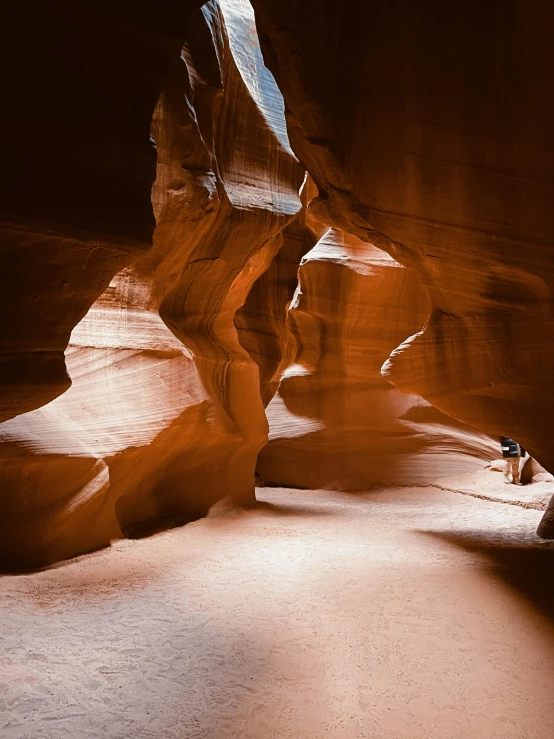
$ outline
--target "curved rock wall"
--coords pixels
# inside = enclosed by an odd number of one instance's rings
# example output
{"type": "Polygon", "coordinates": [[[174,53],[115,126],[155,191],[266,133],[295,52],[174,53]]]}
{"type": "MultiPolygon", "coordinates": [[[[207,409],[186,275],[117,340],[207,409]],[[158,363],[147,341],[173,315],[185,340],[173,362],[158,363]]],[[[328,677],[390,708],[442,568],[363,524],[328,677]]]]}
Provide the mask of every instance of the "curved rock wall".
{"type": "Polygon", "coordinates": [[[148,277],[130,269],[119,274],[74,331],[65,357],[73,384],[66,393],[41,409],[26,414],[0,425],[0,490],[0,561],[3,566],[39,566],[105,545],[137,525],[162,513],[183,516],[204,513],[210,501],[204,503],[195,486],[192,458],[206,465],[210,454],[217,455],[208,419],[210,407],[189,354],[163,323],[150,302],[148,277]],[[185,452],[188,476],[180,480],[175,473],[185,452]]]}
{"type": "Polygon", "coordinates": [[[529,446],[548,466],[552,452],[544,429],[551,412],[546,391],[552,380],[552,263],[549,246],[554,234],[551,128],[554,121],[554,104],[543,96],[554,71],[554,56],[545,31],[554,19],[551,3],[512,1],[503,13],[498,5],[473,2],[437,3],[380,2],[364,4],[353,19],[350,7],[329,1],[318,4],[317,22],[313,23],[315,4],[254,0],[262,32],[262,46],[285,97],[291,144],[316,181],[322,195],[317,208],[321,218],[380,246],[400,261],[417,269],[430,292],[433,312],[424,332],[398,352],[389,366],[389,375],[403,389],[416,391],[444,409],[496,434],[506,431],[529,446]]]}
{"type": "Polygon", "coordinates": [[[241,344],[258,366],[260,377],[260,391],[262,402],[265,408],[276,393],[284,371],[294,360],[297,352],[297,341],[289,325],[289,308],[298,286],[298,269],[302,258],[315,244],[316,238],[306,213],[307,205],[317,191],[307,176],[301,191],[302,209],[298,215],[282,232],[283,244],[266,271],[256,281],[249,292],[245,305],[235,314],[235,323],[241,344]]]}
{"type": "Polygon", "coordinates": [[[295,364],[287,369],[279,387],[279,393],[269,405],[270,443],[260,453],[257,472],[269,484],[311,488],[364,489],[376,483],[399,484],[429,483],[443,475],[474,471],[498,455],[498,445],[488,437],[444,415],[420,397],[399,392],[381,376],[381,366],[394,348],[426,321],[430,309],[427,293],[414,272],[405,268],[380,249],[334,229],[329,229],[302,261],[299,272],[299,288],[289,313],[299,344],[299,352],[295,364]]]}
{"type": "Polygon", "coordinates": [[[352,6],[334,1],[254,0],[263,52],[284,96],[291,145],[322,193],[314,209],[323,221],[384,249],[396,260],[418,271],[431,296],[431,316],[424,329],[394,353],[384,372],[401,390],[420,394],[438,408],[493,435],[506,434],[521,441],[546,468],[554,471],[554,457],[548,428],[554,411],[551,388],[554,377],[553,289],[554,281],[553,239],[554,155],[551,133],[554,123],[554,101],[547,93],[554,75],[554,53],[549,35],[554,22],[554,6],[547,0],[512,0],[506,3],[456,2],[384,0],[352,6]]]}
{"type": "MultiPolygon", "coordinates": [[[[183,521],[203,514],[220,499],[244,503],[254,500],[254,470],[257,453],[267,440],[267,423],[261,398],[258,366],[241,344],[233,319],[252,286],[285,242],[292,260],[302,240],[302,228],[282,234],[303,206],[298,193],[305,174],[290,150],[285,131],[281,97],[270,79],[258,90],[254,82],[264,76],[251,7],[235,0],[209,3],[191,16],[189,41],[174,64],[154,115],[152,135],[158,150],[157,176],[152,195],[157,224],[152,251],[116,276],[73,333],[65,359],[74,386],[50,404],[6,422],[0,428],[0,560],[4,567],[38,566],[102,546],[114,538],[149,531],[160,522],[183,521]]],[[[82,257],[95,271],[106,253],[92,247],[82,257]]],[[[114,260],[101,273],[106,284],[120,263],[114,260]]],[[[81,289],[80,310],[85,313],[90,294],[81,289]]],[[[69,331],[71,320],[48,321],[69,331]]],[[[284,276],[285,292],[290,291],[290,267],[284,276]]],[[[277,364],[270,372],[270,382],[283,361],[276,354],[277,364]]],[[[38,271],[29,270],[30,279],[41,280],[38,271]]],[[[57,263],[51,272],[60,277],[57,263]]]]}
{"type": "Polygon", "coordinates": [[[352,6],[331,1],[254,0],[265,57],[285,98],[287,129],[280,91],[262,61],[251,8],[247,0],[184,0],[154,9],[98,0],[35,9],[9,8],[14,17],[4,69],[14,70],[5,97],[11,101],[4,131],[1,314],[4,330],[0,358],[0,439],[0,559],[7,568],[43,565],[172,522],[201,516],[216,503],[253,503],[255,464],[266,479],[282,484],[360,488],[381,480],[425,481],[497,455],[488,438],[446,418],[439,409],[486,432],[515,436],[551,471],[554,465],[549,439],[554,353],[552,325],[554,152],[551,142],[554,104],[547,94],[554,71],[550,32],[554,10],[546,0],[512,0],[504,4],[381,1],[352,6]],[[320,191],[315,201],[311,180],[298,196],[307,169],[320,191]],[[301,266],[301,291],[295,294],[296,264],[309,251],[301,266]],[[267,444],[267,404],[272,440],[267,444]]]}
{"type": "Polygon", "coordinates": [[[3,336],[0,351],[0,421],[44,405],[70,387],[63,354],[72,330],[107,286],[114,275],[150,248],[154,223],[149,195],[157,161],[149,137],[150,120],[173,59],[179,56],[191,10],[201,4],[201,0],[169,0],[158,8],[120,0],[76,0],[68,2],[21,4],[13,3],[3,9],[3,25],[8,31],[0,49],[5,105],[0,123],[1,172],[0,241],[0,318],[3,336]]]}
{"type": "Polygon", "coordinates": [[[236,502],[254,502],[254,471],[257,454],[267,440],[267,423],[261,398],[258,366],[240,343],[234,319],[257,278],[268,268],[284,241],[281,232],[302,208],[299,193],[304,173],[289,148],[283,123],[278,126],[281,99],[273,83],[256,84],[265,69],[253,43],[249,54],[242,48],[254,32],[252,7],[243,0],[225,0],[220,4],[230,35],[223,33],[225,26],[217,3],[209,2],[194,16],[190,43],[185,47],[180,67],[175,69],[154,117],[154,136],[158,143],[159,173],[154,192],[158,224],[154,239],[155,287],[162,319],[192,352],[203,384],[212,400],[225,416],[224,432],[234,435],[236,443],[230,447],[226,469],[227,497],[236,502]]]}

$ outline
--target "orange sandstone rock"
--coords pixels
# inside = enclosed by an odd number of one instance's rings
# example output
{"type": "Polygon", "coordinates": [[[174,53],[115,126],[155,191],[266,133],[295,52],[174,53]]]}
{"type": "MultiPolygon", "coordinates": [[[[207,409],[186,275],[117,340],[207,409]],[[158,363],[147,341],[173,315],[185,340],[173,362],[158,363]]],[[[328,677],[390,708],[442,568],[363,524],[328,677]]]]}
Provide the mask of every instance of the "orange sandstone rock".
{"type": "Polygon", "coordinates": [[[290,150],[282,119],[281,98],[263,66],[258,47],[249,42],[255,28],[251,7],[241,0],[227,0],[221,3],[225,23],[217,4],[210,1],[194,17],[189,41],[161,99],[154,118],[154,136],[158,144],[158,176],[154,190],[154,202],[158,224],[154,239],[155,289],[162,319],[192,352],[201,380],[210,398],[225,416],[224,432],[236,437],[226,465],[227,498],[235,502],[254,502],[254,468],[258,452],[267,440],[267,423],[260,394],[258,366],[241,345],[234,322],[235,313],[243,305],[254,282],[267,269],[282,244],[281,230],[291,222],[302,206],[298,193],[305,174],[290,150]]]}
{"type": "Polygon", "coordinates": [[[549,33],[554,21],[554,6],[547,0],[514,0],[508,8],[469,0],[445,4],[436,0],[415,4],[406,0],[359,3],[354,12],[351,5],[328,0],[300,4],[292,0],[253,0],[264,53],[285,98],[291,146],[316,182],[321,195],[314,207],[322,221],[386,250],[393,258],[417,271],[431,298],[430,318],[415,336],[396,350],[385,368],[386,377],[403,391],[419,394],[444,412],[493,435],[507,434],[521,442],[551,472],[554,468],[550,426],[553,415],[554,345],[553,321],[554,155],[551,132],[554,125],[554,101],[546,93],[554,76],[554,54],[549,33]]]}
{"type": "MultiPolygon", "coordinates": [[[[0,429],[3,444],[0,450],[0,559],[4,567],[39,566],[108,544],[111,539],[148,530],[159,520],[184,521],[206,513],[217,500],[246,503],[254,500],[254,470],[258,451],[267,441],[267,423],[261,398],[259,367],[240,343],[234,318],[254,284],[286,240],[293,259],[303,232],[280,235],[302,208],[299,191],[305,174],[288,147],[280,95],[270,77],[261,86],[256,83],[267,73],[256,44],[253,14],[243,2],[209,2],[192,16],[187,45],[175,62],[155,112],[152,133],[159,155],[153,202],[157,224],[152,251],[116,277],[75,330],[65,359],[74,385],[66,393],[44,407],[6,422],[0,429]]],[[[90,261],[92,273],[105,253],[91,247],[78,258],[90,261]]],[[[70,332],[73,314],[50,322],[70,332]]],[[[91,295],[81,290],[80,311],[84,313],[91,295]]],[[[106,284],[117,261],[101,272],[106,284]]],[[[290,269],[285,269],[285,292],[290,291],[290,269]]],[[[282,363],[278,356],[268,384],[282,363]]],[[[61,302],[58,313],[68,308],[61,302]]]]}
{"type": "Polygon", "coordinates": [[[400,392],[381,376],[381,365],[401,340],[425,322],[429,309],[427,293],[415,274],[372,245],[330,228],[301,262],[298,292],[289,313],[301,347],[295,364],[287,369],[279,387],[279,395],[269,404],[270,442],[260,453],[258,468],[260,476],[270,484],[312,488],[361,489],[382,482],[401,484],[428,483],[442,475],[468,472],[483,467],[485,460],[494,459],[498,452],[498,445],[488,437],[446,416],[419,397],[400,392]]]}
{"type": "Polygon", "coordinates": [[[155,224],[149,196],[155,174],[156,156],[149,138],[150,121],[173,58],[179,55],[191,10],[201,4],[201,0],[168,0],[159,9],[139,3],[76,0],[70,3],[11,4],[3,9],[3,24],[7,32],[0,50],[5,104],[0,121],[0,199],[0,321],[3,329],[0,350],[0,421],[37,408],[64,392],[71,384],[63,358],[71,331],[120,270],[149,249],[155,224]]]}

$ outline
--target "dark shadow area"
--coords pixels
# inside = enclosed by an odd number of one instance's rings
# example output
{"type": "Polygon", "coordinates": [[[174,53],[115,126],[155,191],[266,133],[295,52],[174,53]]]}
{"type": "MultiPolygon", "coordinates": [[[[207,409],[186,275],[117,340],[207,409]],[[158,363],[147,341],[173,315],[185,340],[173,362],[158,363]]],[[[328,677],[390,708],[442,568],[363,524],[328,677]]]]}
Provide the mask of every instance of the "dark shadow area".
{"type": "MultiPolygon", "coordinates": [[[[430,445],[423,437],[403,428],[398,424],[400,429],[393,431],[378,431],[363,428],[324,430],[307,433],[303,436],[286,439],[275,439],[262,449],[258,458],[257,473],[269,487],[289,487],[294,489],[331,490],[339,491],[364,492],[373,487],[391,486],[416,483],[415,479],[405,481],[405,471],[399,471],[399,460],[406,456],[424,453],[430,445]],[[359,450],[367,450],[366,454],[359,450]]],[[[298,415],[310,415],[303,409],[295,408],[293,412],[298,415]]],[[[316,418],[315,412],[309,417],[316,418]]]]}
{"type": "Polygon", "coordinates": [[[165,512],[149,520],[134,522],[122,528],[122,532],[125,538],[130,539],[143,539],[174,528],[180,527],[198,520],[203,517],[192,513],[185,513],[181,511],[165,512]]]}
{"type": "Polygon", "coordinates": [[[0,583],[3,577],[25,577],[39,573],[63,568],[70,564],[78,562],[85,559],[89,559],[102,554],[111,545],[106,545],[97,547],[74,557],[67,558],[53,563],[42,566],[23,568],[13,568],[8,565],[0,566],[0,583]]]}
{"type": "Polygon", "coordinates": [[[491,569],[494,575],[500,578],[511,588],[517,592],[554,624],[554,543],[516,540],[515,534],[511,537],[470,530],[459,532],[421,531],[417,532],[437,538],[464,549],[469,552],[480,554],[484,557],[486,566],[491,569]]]}
{"type": "Polygon", "coordinates": [[[258,501],[256,508],[252,510],[260,511],[262,514],[274,517],[323,517],[332,515],[328,509],[317,508],[312,506],[307,507],[289,505],[276,504],[263,501],[258,501]]]}

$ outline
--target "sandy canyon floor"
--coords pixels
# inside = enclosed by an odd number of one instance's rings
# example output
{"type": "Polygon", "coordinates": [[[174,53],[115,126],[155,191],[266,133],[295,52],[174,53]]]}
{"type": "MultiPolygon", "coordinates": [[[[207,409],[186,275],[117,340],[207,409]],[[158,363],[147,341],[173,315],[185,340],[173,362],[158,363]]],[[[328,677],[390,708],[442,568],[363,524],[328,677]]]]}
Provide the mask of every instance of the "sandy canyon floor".
{"type": "Polygon", "coordinates": [[[1,577],[0,736],[4,739],[315,739],[323,738],[452,739],[547,739],[554,735],[554,548],[532,534],[542,513],[429,488],[392,490],[350,495],[265,488],[258,491],[263,504],[257,511],[207,519],[146,539],[119,542],[110,549],[36,574],[1,577]]]}

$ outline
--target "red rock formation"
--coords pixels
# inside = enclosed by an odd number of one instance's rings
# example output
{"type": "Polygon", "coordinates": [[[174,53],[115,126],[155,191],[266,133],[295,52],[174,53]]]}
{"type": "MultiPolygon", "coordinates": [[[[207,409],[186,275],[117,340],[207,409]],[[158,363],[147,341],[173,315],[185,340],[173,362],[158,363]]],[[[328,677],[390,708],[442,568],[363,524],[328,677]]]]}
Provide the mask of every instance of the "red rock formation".
{"type": "Polygon", "coordinates": [[[0,320],[3,326],[2,347],[0,354],[0,422],[43,405],[62,393],[71,385],[65,366],[64,353],[73,327],[80,321],[96,298],[105,290],[114,274],[147,248],[147,244],[137,245],[113,239],[96,239],[87,233],[80,238],[65,238],[30,224],[27,228],[7,227],[5,223],[0,236],[0,247],[4,266],[0,296],[0,320]]]}
{"type": "Polygon", "coordinates": [[[118,271],[149,249],[154,223],[150,201],[151,184],[155,176],[155,153],[149,140],[150,121],[172,60],[179,56],[191,9],[201,4],[201,0],[169,0],[160,8],[120,1],[65,1],[55,3],[11,4],[3,10],[4,40],[0,50],[5,106],[0,124],[1,174],[0,252],[2,263],[0,314],[3,335],[0,350],[0,420],[37,408],[66,390],[70,382],[62,356],[72,330],[118,271]]]}
{"type": "MultiPolygon", "coordinates": [[[[155,516],[158,510],[167,511],[163,504],[164,491],[159,491],[169,461],[188,445],[190,453],[198,452],[195,441],[209,449],[209,426],[202,436],[207,404],[190,357],[149,304],[149,285],[142,275],[129,271],[121,273],[73,332],[66,358],[73,385],[66,393],[43,408],[18,417],[0,426],[0,489],[0,560],[3,566],[38,566],[107,544],[112,538],[119,538],[127,525],[155,516]],[[159,437],[170,429],[182,434],[179,444],[156,444],[159,437]]],[[[180,511],[189,503],[184,495],[180,511]]],[[[182,487],[174,486],[175,491],[182,495],[182,487]]]]}
{"type": "MultiPolygon", "coordinates": [[[[4,566],[39,566],[107,544],[111,539],[142,531],[160,518],[180,522],[203,514],[221,498],[251,503],[254,492],[254,470],[257,453],[267,440],[267,423],[261,399],[258,367],[239,341],[233,318],[259,275],[267,268],[284,241],[280,233],[302,208],[298,192],[305,174],[287,146],[281,98],[269,79],[261,92],[253,85],[252,74],[264,76],[259,49],[253,43],[253,17],[240,2],[222,2],[225,20],[216,2],[209,3],[192,18],[190,41],[173,68],[154,117],[153,135],[158,149],[158,174],[152,195],[158,226],[152,252],[118,275],[75,330],[66,356],[73,387],[51,404],[2,424],[0,458],[0,560],[4,566]]],[[[287,230],[285,263],[301,248],[302,226],[287,230]]],[[[68,333],[74,317],[62,302],[57,320],[47,324],[68,333]]],[[[104,253],[90,246],[85,254],[95,276],[104,253]]],[[[71,285],[70,290],[79,294],[83,314],[91,293],[71,285]]],[[[290,266],[283,276],[285,294],[290,288],[290,266]]],[[[108,282],[116,260],[100,274],[108,282]]],[[[282,292],[279,287],[273,303],[276,316],[282,292]]],[[[283,362],[278,356],[272,377],[283,362]]],[[[243,320],[243,331],[255,334],[243,320]]]]}
{"type": "Polygon", "coordinates": [[[323,221],[381,247],[400,262],[415,269],[430,291],[431,317],[422,331],[395,352],[386,368],[387,377],[402,390],[420,394],[438,408],[493,435],[507,434],[521,441],[544,466],[554,471],[554,459],[549,430],[554,404],[550,390],[554,376],[554,348],[552,294],[554,283],[553,237],[554,155],[551,133],[554,123],[554,102],[546,93],[554,76],[554,55],[549,33],[554,23],[554,6],[546,0],[514,0],[505,6],[464,0],[446,4],[431,0],[416,5],[406,0],[361,3],[356,7],[331,1],[298,3],[293,0],[253,0],[261,33],[262,48],[285,99],[291,145],[316,182],[322,196],[315,209],[323,221]]]}
{"type": "Polygon", "coordinates": [[[259,475],[270,484],[312,488],[363,489],[375,483],[403,484],[428,483],[443,475],[467,472],[483,467],[483,460],[494,459],[499,447],[487,437],[442,414],[421,398],[399,392],[380,375],[383,362],[400,342],[425,322],[429,309],[428,295],[413,271],[407,270],[382,251],[331,228],[303,259],[299,273],[299,291],[289,313],[301,348],[295,365],[288,368],[280,384],[279,395],[269,404],[270,444],[262,450],[258,462],[259,475]]]}
{"type": "MultiPolygon", "coordinates": [[[[554,465],[548,434],[554,354],[552,327],[553,146],[554,103],[545,95],[554,67],[548,29],[554,11],[541,0],[514,0],[505,8],[469,2],[373,2],[356,9],[330,1],[255,0],[266,55],[284,94],[294,155],[287,140],[279,91],[261,60],[247,0],[182,0],[144,11],[134,4],[84,1],[35,10],[10,7],[16,30],[5,47],[13,74],[4,96],[11,102],[2,137],[4,212],[0,218],[4,283],[0,292],[0,316],[5,330],[0,355],[1,419],[10,419],[0,428],[0,558],[6,566],[37,566],[92,549],[124,534],[137,535],[161,517],[179,521],[203,514],[216,502],[252,503],[255,460],[268,438],[265,410],[299,341],[301,351],[270,407],[272,440],[259,457],[259,471],[272,481],[315,486],[364,487],[377,480],[421,481],[490,455],[488,439],[446,419],[437,408],[492,434],[507,433],[522,442],[551,471],[554,465]],[[301,268],[302,290],[291,310],[294,332],[288,330],[286,309],[294,293],[296,262],[320,238],[301,268]],[[306,213],[298,193],[306,168],[320,193],[306,213]],[[155,157],[149,138],[152,113],[157,102],[151,134],[159,155],[153,197],[156,232],[150,203],[155,157]]],[[[554,505],[546,515],[541,534],[554,530],[554,505]]]]}
{"type": "Polygon", "coordinates": [[[267,271],[258,278],[250,290],[245,305],[236,313],[235,322],[241,344],[258,366],[260,377],[260,394],[265,408],[277,391],[284,370],[294,361],[297,351],[297,342],[289,324],[289,307],[298,286],[298,268],[302,258],[316,242],[316,237],[306,217],[306,207],[314,192],[313,184],[307,177],[301,192],[303,207],[296,219],[282,230],[283,243],[267,271]]]}
{"type": "Polygon", "coordinates": [[[254,502],[254,468],[258,452],[267,440],[267,423],[260,395],[258,367],[241,345],[234,322],[235,313],[243,305],[255,280],[266,270],[282,244],[281,231],[302,207],[298,193],[304,174],[288,146],[283,124],[278,119],[280,99],[269,79],[259,86],[250,76],[264,74],[262,62],[255,57],[256,46],[252,43],[247,53],[243,47],[254,32],[252,9],[243,0],[225,0],[221,5],[230,30],[227,40],[217,4],[209,2],[196,14],[181,65],[175,68],[154,118],[154,136],[158,144],[159,163],[154,199],[158,222],[154,242],[155,281],[161,315],[165,322],[192,352],[205,389],[226,417],[225,433],[235,435],[235,444],[229,448],[226,470],[227,495],[235,501],[254,502]]]}

